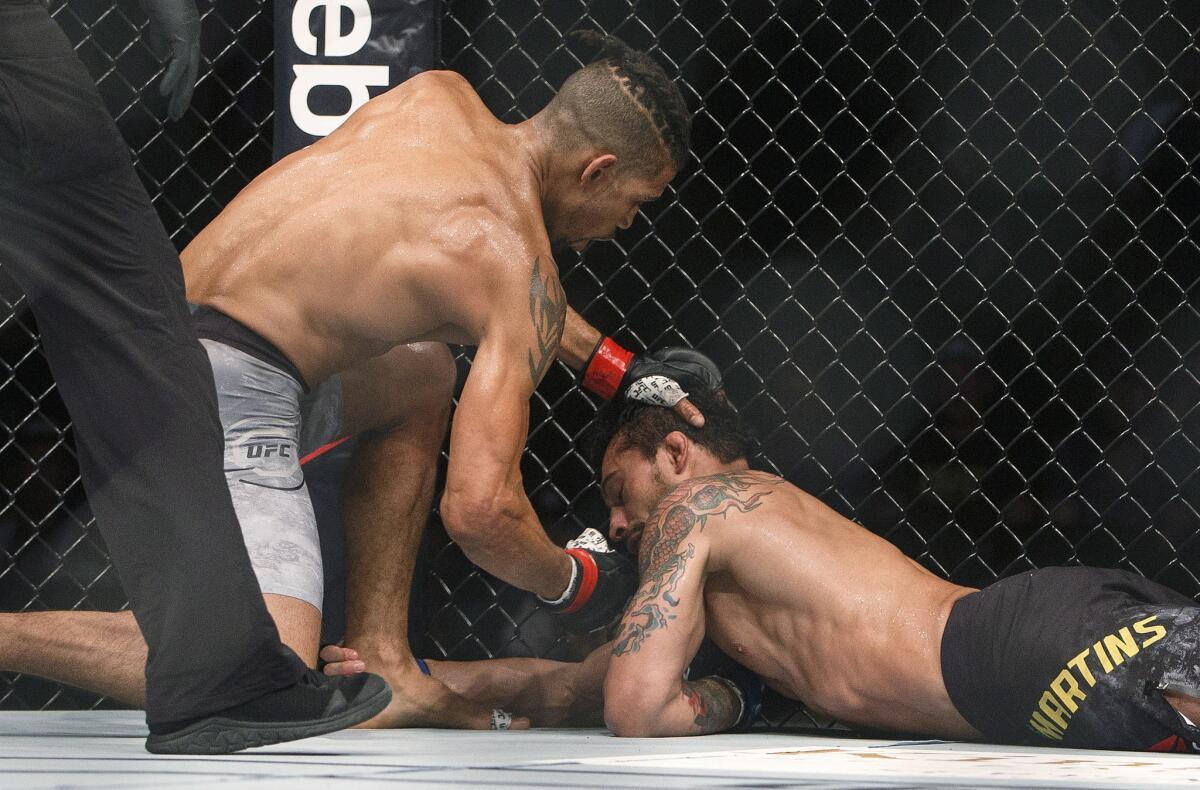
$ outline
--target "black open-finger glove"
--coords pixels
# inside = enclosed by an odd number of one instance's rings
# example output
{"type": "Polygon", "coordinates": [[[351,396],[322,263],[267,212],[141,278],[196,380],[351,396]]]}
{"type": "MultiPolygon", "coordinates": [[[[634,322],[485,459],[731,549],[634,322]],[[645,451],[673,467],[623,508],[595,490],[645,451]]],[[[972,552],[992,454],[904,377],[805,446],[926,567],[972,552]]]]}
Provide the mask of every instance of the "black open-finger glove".
{"type": "Polygon", "coordinates": [[[633,562],[625,556],[611,549],[604,538],[598,531],[589,528],[568,544],[567,552],[574,564],[571,580],[563,594],[555,601],[541,599],[543,606],[561,616],[563,625],[572,631],[587,632],[609,625],[619,617],[638,587],[639,576],[633,562]]]}
{"type": "Polygon", "coordinates": [[[715,362],[703,353],[687,347],[672,347],[636,354],[622,348],[610,338],[601,339],[584,368],[583,387],[609,401],[618,396],[625,396],[634,382],[653,376],[660,376],[673,380],[684,390],[697,389],[716,392],[724,387],[721,373],[715,362]]]}
{"type": "Polygon", "coordinates": [[[723,386],[721,373],[715,362],[703,353],[689,347],[668,347],[634,356],[625,375],[621,388],[623,394],[634,381],[650,376],[664,376],[677,382],[686,390],[697,389],[713,392],[720,390],[723,386]]]}

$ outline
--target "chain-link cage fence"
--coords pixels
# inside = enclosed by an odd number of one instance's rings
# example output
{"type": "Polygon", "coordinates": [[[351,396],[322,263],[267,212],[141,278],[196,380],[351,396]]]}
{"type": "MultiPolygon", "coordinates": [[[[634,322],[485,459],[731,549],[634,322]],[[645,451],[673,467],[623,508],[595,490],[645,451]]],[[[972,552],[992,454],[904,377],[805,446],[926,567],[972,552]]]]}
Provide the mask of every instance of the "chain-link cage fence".
{"type": "MultiPolygon", "coordinates": [[[[1031,567],[1075,563],[1131,569],[1195,597],[1200,590],[1200,328],[1197,249],[1200,64],[1200,6],[1159,0],[1021,3],[716,0],[709,2],[452,2],[443,9],[444,65],[465,74],[498,117],[515,122],[540,108],[579,60],[564,33],[585,24],[649,51],[679,80],[694,115],[692,162],[619,240],[560,263],[569,300],[586,318],[631,349],[685,343],[711,354],[762,442],[757,465],[778,472],[952,581],[977,586],[1031,567]]],[[[137,9],[91,0],[54,1],[54,13],[97,78],[168,229],[181,247],[270,159],[272,9],[258,2],[204,1],[204,72],[187,118],[164,127],[154,101],[139,101],[157,66],[138,39],[137,9]]],[[[11,314],[0,326],[0,419],[6,430],[0,458],[3,609],[117,608],[124,599],[89,517],[73,463],[67,421],[17,295],[4,288],[11,314]]],[[[434,523],[424,564],[420,651],[462,659],[509,655],[578,658],[580,645],[562,636],[529,597],[475,571],[434,523]]],[[[607,519],[580,441],[597,406],[561,364],[536,393],[523,472],[535,509],[558,541],[607,519]]],[[[25,676],[7,676],[0,705],[11,708],[92,706],[97,699],[25,676]]],[[[808,723],[795,706],[776,700],[767,710],[768,723],[808,723]]]]}

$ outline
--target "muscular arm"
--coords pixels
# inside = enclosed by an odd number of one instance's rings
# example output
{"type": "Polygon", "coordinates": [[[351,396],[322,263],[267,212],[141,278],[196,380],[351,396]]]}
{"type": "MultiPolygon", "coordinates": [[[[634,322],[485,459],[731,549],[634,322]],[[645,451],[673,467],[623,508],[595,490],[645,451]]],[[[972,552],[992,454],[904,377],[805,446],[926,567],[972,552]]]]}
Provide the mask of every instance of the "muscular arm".
{"type": "MultiPolygon", "coordinates": [[[[583,371],[603,337],[602,333],[593,327],[574,310],[567,305],[565,326],[558,349],[558,358],[576,371],[583,371]]],[[[688,399],[684,398],[675,405],[674,410],[683,418],[697,427],[703,427],[703,416],[697,407],[688,399]]]]}
{"type": "Polygon", "coordinates": [[[519,464],[527,439],[530,396],[554,359],[563,330],[567,305],[551,259],[533,256],[520,288],[509,287],[498,292],[453,421],[447,481],[440,511],[448,531],[471,561],[504,581],[550,599],[561,594],[569,582],[572,565],[567,555],[549,540],[524,491],[519,464]]]}
{"type": "Polygon", "coordinates": [[[511,658],[476,661],[427,661],[433,676],[464,697],[529,718],[534,727],[591,727],[603,725],[602,695],[605,672],[611,656],[611,644],[605,644],[595,650],[582,662],[564,662],[530,658],[511,658]]]}
{"type": "Polygon", "coordinates": [[[592,326],[573,309],[567,306],[565,326],[558,350],[558,358],[576,371],[582,371],[590,356],[602,339],[602,333],[592,326]]]}
{"type": "Polygon", "coordinates": [[[672,490],[659,505],[646,526],[639,560],[641,586],[625,612],[613,646],[613,657],[605,683],[605,720],[615,734],[642,737],[704,734],[726,730],[736,722],[742,707],[737,691],[729,682],[713,677],[690,681],[681,680],[685,668],[693,658],[704,634],[703,586],[712,546],[711,530],[720,528],[725,518],[738,518],[758,506],[760,498],[770,493],[749,474],[734,473],[695,479],[672,490]]]}

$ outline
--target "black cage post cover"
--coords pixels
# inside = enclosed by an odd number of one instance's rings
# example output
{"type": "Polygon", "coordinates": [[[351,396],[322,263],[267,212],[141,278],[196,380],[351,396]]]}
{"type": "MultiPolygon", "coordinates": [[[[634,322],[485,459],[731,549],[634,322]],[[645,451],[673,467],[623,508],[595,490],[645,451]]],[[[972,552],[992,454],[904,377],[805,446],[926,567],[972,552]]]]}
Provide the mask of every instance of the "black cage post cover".
{"type": "Polygon", "coordinates": [[[439,60],[441,3],[436,0],[275,0],[275,98],[274,153],[276,160],[327,135],[364,102],[417,73],[433,67],[439,60]]]}

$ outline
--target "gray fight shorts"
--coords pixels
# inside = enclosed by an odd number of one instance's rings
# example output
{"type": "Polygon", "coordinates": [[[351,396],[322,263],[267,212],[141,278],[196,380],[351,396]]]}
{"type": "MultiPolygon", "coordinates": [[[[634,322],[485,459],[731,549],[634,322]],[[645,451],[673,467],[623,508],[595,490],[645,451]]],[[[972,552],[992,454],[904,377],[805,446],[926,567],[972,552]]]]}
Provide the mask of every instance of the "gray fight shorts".
{"type": "Polygon", "coordinates": [[[249,354],[215,340],[201,339],[212,366],[224,436],[224,472],[248,552],[262,592],[291,596],[322,609],[323,569],[316,520],[300,463],[306,455],[341,436],[342,393],[340,376],[330,377],[306,395],[296,378],[249,354]]]}

